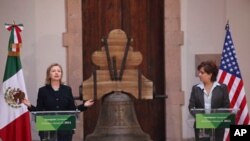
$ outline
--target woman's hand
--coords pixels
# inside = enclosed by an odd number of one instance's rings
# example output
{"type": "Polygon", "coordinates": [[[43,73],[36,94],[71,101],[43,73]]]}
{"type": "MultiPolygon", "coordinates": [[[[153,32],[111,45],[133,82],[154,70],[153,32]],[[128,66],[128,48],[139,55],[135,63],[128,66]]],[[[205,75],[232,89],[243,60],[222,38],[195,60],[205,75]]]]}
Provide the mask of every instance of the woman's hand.
{"type": "Polygon", "coordinates": [[[94,100],[91,99],[86,101],[85,100],[84,105],[85,107],[89,107],[93,105],[94,104],[94,100]]]}
{"type": "Polygon", "coordinates": [[[24,104],[28,107],[31,107],[31,104],[29,100],[27,99],[23,99],[22,102],[24,104]]]}

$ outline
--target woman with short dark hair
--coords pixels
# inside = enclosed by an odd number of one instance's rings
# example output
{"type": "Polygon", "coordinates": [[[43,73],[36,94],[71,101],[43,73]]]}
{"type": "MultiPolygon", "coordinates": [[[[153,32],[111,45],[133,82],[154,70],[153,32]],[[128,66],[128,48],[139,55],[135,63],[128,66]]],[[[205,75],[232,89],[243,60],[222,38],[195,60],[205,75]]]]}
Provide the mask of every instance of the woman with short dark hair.
{"type": "MultiPolygon", "coordinates": [[[[227,87],[225,84],[223,84],[216,82],[216,80],[218,72],[218,68],[214,61],[204,61],[199,64],[197,68],[199,77],[201,82],[200,83],[193,86],[192,89],[189,101],[189,106],[188,106],[190,113],[194,116],[195,116],[192,110],[193,109],[204,109],[206,113],[207,112],[209,113],[213,109],[225,108],[229,108],[230,104],[228,92],[227,87]]],[[[216,129],[215,130],[215,140],[218,141],[223,141],[224,133],[225,128],[218,128],[216,129]]],[[[201,139],[200,134],[200,130],[199,130],[195,128],[195,137],[196,141],[202,140],[201,139]]],[[[209,131],[205,131],[209,134],[211,134],[211,130],[209,131]]],[[[204,140],[211,140],[208,138],[204,140]]]]}

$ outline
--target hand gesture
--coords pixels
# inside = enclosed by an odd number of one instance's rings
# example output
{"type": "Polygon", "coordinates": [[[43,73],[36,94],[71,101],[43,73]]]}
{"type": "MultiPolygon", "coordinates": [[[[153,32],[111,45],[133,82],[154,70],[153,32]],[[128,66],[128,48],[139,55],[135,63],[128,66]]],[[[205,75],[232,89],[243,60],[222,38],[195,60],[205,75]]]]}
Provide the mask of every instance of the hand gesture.
{"type": "Polygon", "coordinates": [[[85,100],[84,105],[85,107],[89,107],[93,105],[94,104],[94,100],[91,99],[86,101],[85,100]]]}
{"type": "Polygon", "coordinates": [[[24,104],[28,107],[31,107],[31,104],[29,100],[27,99],[23,99],[22,102],[24,104]]]}

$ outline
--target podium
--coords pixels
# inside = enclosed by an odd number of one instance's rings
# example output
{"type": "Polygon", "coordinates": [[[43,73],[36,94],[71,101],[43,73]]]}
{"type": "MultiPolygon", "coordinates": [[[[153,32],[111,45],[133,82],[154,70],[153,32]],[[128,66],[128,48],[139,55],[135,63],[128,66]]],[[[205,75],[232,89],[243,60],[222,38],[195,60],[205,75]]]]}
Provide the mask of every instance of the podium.
{"type": "MultiPolygon", "coordinates": [[[[193,108],[195,109],[191,109],[191,113],[195,118],[195,128],[197,131],[198,136],[199,140],[204,140],[204,139],[212,141],[215,141],[217,137],[215,132],[217,131],[215,130],[219,130],[223,131],[222,133],[224,133],[224,131],[225,128],[230,128],[230,125],[235,124],[235,117],[238,111],[238,109],[225,108],[213,109],[205,109],[199,108],[201,109],[197,109],[193,108]]],[[[223,134],[222,137],[223,139],[223,134]]]]}
{"type": "Polygon", "coordinates": [[[59,141],[59,135],[62,134],[62,135],[69,134],[73,133],[73,131],[76,127],[76,120],[80,111],[76,110],[78,111],[34,111],[30,113],[32,113],[32,117],[35,122],[36,129],[39,133],[39,135],[42,141],[59,141]]]}

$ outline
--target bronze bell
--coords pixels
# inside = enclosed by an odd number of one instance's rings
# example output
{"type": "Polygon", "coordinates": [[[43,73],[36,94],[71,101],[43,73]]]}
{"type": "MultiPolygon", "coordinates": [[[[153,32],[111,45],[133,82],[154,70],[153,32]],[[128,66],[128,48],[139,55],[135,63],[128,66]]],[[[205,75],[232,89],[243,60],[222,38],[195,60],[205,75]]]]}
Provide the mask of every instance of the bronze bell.
{"type": "Polygon", "coordinates": [[[134,108],[134,104],[131,96],[128,94],[124,92],[119,91],[115,91],[105,95],[102,99],[102,103],[100,111],[100,114],[98,119],[97,124],[93,133],[87,136],[85,141],[152,141],[149,136],[149,135],[143,132],[138,122],[135,112],[134,108]]]}
{"type": "Polygon", "coordinates": [[[102,38],[103,45],[102,49],[95,51],[92,55],[92,61],[96,66],[91,77],[83,82],[82,87],[84,98],[85,99],[90,99],[101,100],[101,108],[97,123],[94,132],[86,137],[85,141],[152,141],[149,136],[149,135],[143,132],[139,124],[135,113],[133,99],[153,99],[153,82],[149,80],[141,74],[141,72],[138,68],[142,61],[142,54],[138,51],[134,51],[131,45],[132,39],[127,37],[126,33],[120,29],[114,29],[109,33],[108,38],[102,38]]]}

